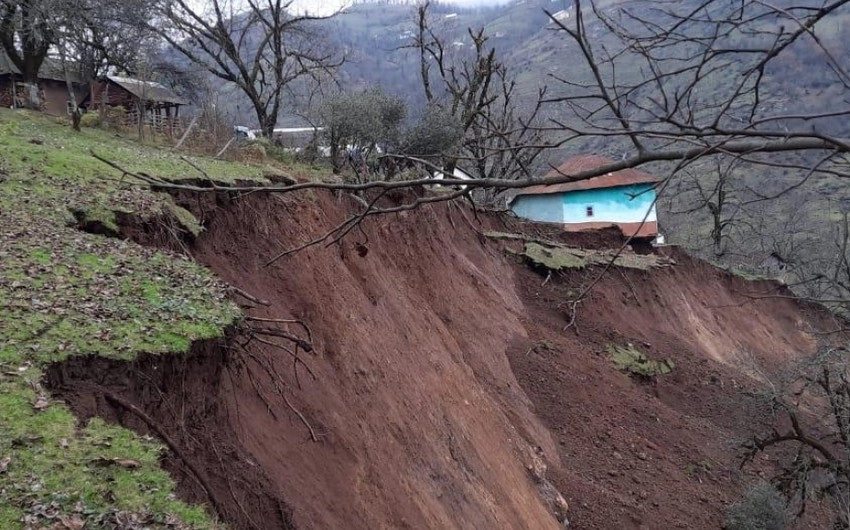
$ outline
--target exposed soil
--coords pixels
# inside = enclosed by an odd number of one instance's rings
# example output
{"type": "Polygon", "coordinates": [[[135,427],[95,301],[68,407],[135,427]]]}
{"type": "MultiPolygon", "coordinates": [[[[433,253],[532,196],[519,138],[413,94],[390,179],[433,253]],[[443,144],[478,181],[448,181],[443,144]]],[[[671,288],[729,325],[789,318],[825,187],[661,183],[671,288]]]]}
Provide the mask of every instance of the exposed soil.
{"type": "Polygon", "coordinates": [[[122,212],[116,212],[116,219],[120,229],[119,236],[124,239],[128,239],[146,246],[153,246],[179,252],[186,249],[193,239],[192,235],[184,229],[173,215],[166,214],[150,219],[142,219],[135,215],[122,212]]]}
{"type": "MultiPolygon", "coordinates": [[[[502,230],[521,233],[540,238],[566,244],[585,249],[616,249],[622,246],[626,240],[619,228],[613,226],[596,230],[579,231],[575,232],[564,231],[556,225],[530,222],[517,218],[507,216],[497,221],[491,221],[500,225],[502,230]]],[[[637,243],[644,243],[643,240],[636,240],[637,243]]]]}
{"type": "Polygon", "coordinates": [[[194,472],[183,460],[172,454],[164,460],[164,466],[178,481],[180,497],[192,502],[210,503],[218,506],[218,513],[236,530],[262,528],[293,529],[290,510],[273,489],[265,471],[258,468],[244,448],[231,424],[224,389],[233,388],[231,377],[239,377],[244,371],[230,353],[226,340],[197,341],[186,356],[145,355],[130,363],[91,355],[52,365],[47,372],[46,381],[56,394],[68,402],[76,415],[83,421],[95,416],[119,423],[145,435],[156,435],[145,421],[131,411],[110,400],[109,396],[118,396],[142,409],[179,447],[182,455],[195,466],[194,472]],[[202,484],[208,484],[212,489],[208,493],[202,484]]]}
{"type": "Polygon", "coordinates": [[[109,226],[101,220],[88,218],[83,211],[76,210],[71,212],[75,219],[73,226],[77,229],[87,233],[109,237],[130,240],[142,245],[171,250],[177,252],[186,251],[194,239],[193,235],[180,224],[173,214],[167,213],[155,217],[144,219],[137,215],[125,212],[114,212],[118,231],[109,226]]]}
{"type": "Polygon", "coordinates": [[[765,418],[757,403],[742,392],[756,386],[760,374],[782,369],[801,355],[816,350],[812,329],[836,329],[832,320],[821,311],[793,300],[773,298],[789,294],[786,289],[772,282],[748,282],[674,251],[675,266],[650,271],[614,270],[593,288],[589,299],[577,306],[576,327],[563,332],[570,308],[556,309],[576,289],[595,279],[600,271],[575,272],[541,287],[544,278],[529,271],[518,271],[530,340],[514,344],[508,354],[515,373],[559,445],[562,467],[554,471],[553,481],[570,503],[574,522],[578,528],[720,528],[724,505],[739,499],[742,486],[751,478],[739,473],[740,445],[765,418]],[[676,364],[672,373],[649,382],[633,379],[613,369],[607,350],[609,344],[632,344],[655,360],[670,359],[676,364]]]}
{"type": "MultiPolygon", "coordinates": [[[[646,272],[612,269],[577,308],[576,328],[565,329],[571,315],[563,303],[600,270],[575,271],[545,280],[478,233],[471,215],[456,206],[438,205],[370,220],[337,245],[319,245],[266,266],[269,257],[317,236],[343,221],[355,203],[327,193],[301,199],[253,195],[237,200],[177,199],[204,221],[206,232],[194,243],[193,255],[231,284],[272,304],[245,308],[254,318],[299,318],[311,327],[314,351],[303,356],[315,378],[281,349],[254,341],[241,349],[237,340],[196,344],[189,357],[145,357],[129,364],[90,358],[72,360],[49,370],[48,383],[83,418],[96,414],[147,433],[145,422],[104,397],[105,390],[139,406],[158,423],[213,484],[213,499],[234,528],[440,528],[556,528],[560,525],[541,494],[549,480],[569,501],[571,528],[718,528],[725,504],[737,498],[746,477],[737,472],[734,444],[748,434],[758,411],[741,394],[764,369],[775,369],[816,348],[812,331],[832,325],[822,313],[787,299],[755,299],[776,292],[776,284],[746,282],[674,251],[675,266],[646,272]],[[615,370],[605,351],[610,343],[632,343],[653,359],[669,358],[676,364],[673,373],[647,384],[615,370]],[[540,481],[540,458],[548,464],[547,480],[540,481]],[[312,427],[319,441],[313,441],[296,409],[312,427]]],[[[179,459],[172,456],[167,463],[189,500],[206,501],[208,496],[179,459]]],[[[587,248],[622,245],[622,237],[603,233],[576,235],[587,248]]],[[[502,221],[487,218],[486,229],[506,230],[502,221]]],[[[281,327],[291,333],[302,333],[298,326],[281,327]]]]}
{"type": "Polygon", "coordinates": [[[119,237],[119,234],[113,229],[100,220],[92,219],[87,218],[86,213],[80,210],[72,210],[71,212],[75,219],[74,227],[86,233],[108,237],[119,237]]]}

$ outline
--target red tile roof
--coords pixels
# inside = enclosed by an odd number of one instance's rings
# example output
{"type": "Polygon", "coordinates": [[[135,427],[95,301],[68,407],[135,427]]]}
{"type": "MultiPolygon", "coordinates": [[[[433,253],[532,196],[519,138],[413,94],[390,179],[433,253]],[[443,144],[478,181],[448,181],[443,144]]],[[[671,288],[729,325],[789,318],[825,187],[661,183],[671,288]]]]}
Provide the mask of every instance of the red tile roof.
{"type": "MultiPolygon", "coordinates": [[[[637,184],[660,182],[662,179],[639,170],[630,168],[579,181],[550,185],[541,185],[533,186],[520,190],[516,195],[530,195],[559,193],[579,190],[598,189],[637,184]]],[[[565,175],[574,175],[616,163],[606,157],[595,155],[579,155],[568,160],[556,168],[549,171],[543,178],[555,177],[565,175]]]]}

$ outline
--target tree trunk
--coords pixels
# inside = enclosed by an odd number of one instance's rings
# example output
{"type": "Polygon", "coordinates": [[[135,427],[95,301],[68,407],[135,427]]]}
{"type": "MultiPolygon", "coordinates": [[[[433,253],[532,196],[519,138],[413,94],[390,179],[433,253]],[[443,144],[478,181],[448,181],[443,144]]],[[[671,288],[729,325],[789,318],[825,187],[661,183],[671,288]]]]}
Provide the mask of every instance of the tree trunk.
{"type": "Polygon", "coordinates": [[[273,138],[273,133],[276,123],[276,116],[268,115],[265,109],[257,109],[257,114],[261,129],[263,135],[269,139],[273,138]]]}
{"type": "Polygon", "coordinates": [[[144,103],[141,99],[137,99],[136,104],[137,112],[138,138],[139,142],[144,141],[144,118],[145,108],[144,103]]]}
{"type": "Polygon", "coordinates": [[[72,124],[72,129],[78,132],[81,130],[81,119],[82,113],[79,107],[75,107],[71,114],[72,124]]]}
{"type": "Polygon", "coordinates": [[[22,83],[25,94],[25,107],[34,110],[41,110],[42,102],[40,94],[38,73],[44,58],[40,56],[24,56],[21,72],[23,78],[22,83]]]}
{"type": "Polygon", "coordinates": [[[443,165],[443,173],[445,178],[454,178],[454,171],[457,165],[457,158],[453,156],[445,159],[443,165]]]}
{"type": "Polygon", "coordinates": [[[60,40],[59,46],[60,60],[62,65],[63,73],[65,80],[66,88],[68,92],[68,101],[70,105],[70,112],[73,130],[78,132],[82,129],[80,128],[82,111],[79,107],[77,102],[70,70],[69,70],[65,54],[65,43],[60,40]]]}
{"type": "Polygon", "coordinates": [[[340,174],[341,170],[341,165],[339,157],[340,148],[339,144],[339,140],[336,136],[332,134],[330,140],[330,154],[333,174],[340,174]]]}
{"type": "Polygon", "coordinates": [[[40,110],[42,103],[39,93],[39,87],[37,81],[31,82],[25,81],[21,83],[25,97],[24,102],[24,107],[33,110],[40,110]]]}

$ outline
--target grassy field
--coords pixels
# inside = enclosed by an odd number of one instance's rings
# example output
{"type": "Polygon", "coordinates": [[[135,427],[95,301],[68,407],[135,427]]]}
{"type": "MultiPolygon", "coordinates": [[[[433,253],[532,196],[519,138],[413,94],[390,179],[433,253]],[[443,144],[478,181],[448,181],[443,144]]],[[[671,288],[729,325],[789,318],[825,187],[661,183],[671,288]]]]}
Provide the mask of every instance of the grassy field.
{"type": "MultiPolygon", "coordinates": [[[[167,195],[156,194],[91,157],[90,149],[130,170],[173,179],[197,178],[199,174],[173,152],[137,144],[105,130],[87,129],[75,134],[65,123],[27,112],[0,109],[0,360],[0,529],[39,528],[67,529],[116,528],[118,519],[137,522],[139,528],[218,528],[203,509],[186,505],[175,498],[171,478],[156,464],[164,448],[159,443],[95,419],[81,426],[66,406],[51,399],[40,383],[46,365],[72,356],[92,354],[127,360],[141,353],[186,352],[193,340],[219,336],[223,328],[239,320],[240,312],[226,297],[226,286],[197,264],[182,256],[146,248],[127,241],[84,233],[75,227],[80,216],[114,226],[116,211],[144,218],[160,216],[168,210],[193,232],[201,229],[189,212],[177,208],[167,195]]],[[[216,180],[261,179],[259,168],[195,157],[191,160],[216,180]]]]}

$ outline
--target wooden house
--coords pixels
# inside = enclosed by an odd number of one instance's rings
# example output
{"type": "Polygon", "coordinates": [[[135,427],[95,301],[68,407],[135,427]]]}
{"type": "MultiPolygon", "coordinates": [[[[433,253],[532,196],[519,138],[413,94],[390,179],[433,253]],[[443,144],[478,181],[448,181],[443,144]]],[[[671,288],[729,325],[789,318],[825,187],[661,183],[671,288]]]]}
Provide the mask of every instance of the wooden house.
{"type": "MultiPolygon", "coordinates": [[[[68,114],[71,110],[69,94],[66,79],[65,71],[60,60],[52,58],[46,58],[41,67],[38,80],[39,98],[41,102],[41,110],[49,114],[58,115],[68,114]]],[[[11,108],[22,107],[27,99],[27,87],[23,82],[23,78],[19,70],[5,53],[0,50],[0,106],[11,108]]],[[[79,104],[88,93],[88,87],[77,71],[76,65],[68,65],[68,74],[76,100],[79,104]]]]}
{"type": "Polygon", "coordinates": [[[116,76],[107,76],[91,83],[89,95],[84,100],[83,107],[89,110],[98,110],[104,107],[122,107],[128,114],[137,117],[141,116],[153,125],[172,122],[178,117],[180,107],[190,103],[161,84],[156,82],[116,76]]]}
{"type": "MultiPolygon", "coordinates": [[[[509,205],[513,212],[520,217],[535,221],[561,224],[567,231],[577,231],[615,226],[619,228],[625,236],[652,237],[658,236],[655,186],[661,179],[636,169],[626,169],[583,180],[552,185],[539,185],[523,189],[510,200],[509,205]]],[[[563,164],[547,173],[545,177],[576,174],[613,164],[611,160],[604,157],[592,155],[582,155],[568,160],[563,164]]]]}

